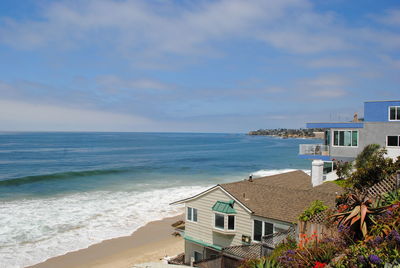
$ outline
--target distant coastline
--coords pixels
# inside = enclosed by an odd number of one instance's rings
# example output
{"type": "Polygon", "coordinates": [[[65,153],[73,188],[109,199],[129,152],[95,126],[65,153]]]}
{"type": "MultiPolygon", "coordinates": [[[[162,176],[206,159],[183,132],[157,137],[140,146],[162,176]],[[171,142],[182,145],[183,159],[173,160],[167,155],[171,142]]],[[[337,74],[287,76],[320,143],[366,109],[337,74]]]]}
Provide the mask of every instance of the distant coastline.
{"type": "Polygon", "coordinates": [[[278,129],[261,129],[253,131],[248,132],[248,135],[257,136],[271,136],[285,138],[295,138],[316,139],[322,139],[323,137],[323,130],[321,129],[290,129],[280,128],[278,129]]]}

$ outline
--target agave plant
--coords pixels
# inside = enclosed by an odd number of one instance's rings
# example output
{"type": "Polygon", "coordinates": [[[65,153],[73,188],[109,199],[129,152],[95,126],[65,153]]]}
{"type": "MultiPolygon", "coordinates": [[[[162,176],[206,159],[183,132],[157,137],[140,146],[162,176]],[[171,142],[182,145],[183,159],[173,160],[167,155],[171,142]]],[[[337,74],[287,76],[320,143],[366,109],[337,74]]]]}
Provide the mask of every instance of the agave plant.
{"type": "Polygon", "coordinates": [[[332,215],[331,217],[335,220],[340,228],[346,228],[354,230],[356,237],[365,238],[367,237],[369,227],[373,221],[371,216],[375,216],[380,214],[387,210],[387,206],[381,207],[371,207],[372,201],[364,196],[361,197],[354,194],[349,194],[346,199],[348,207],[346,211],[332,215]]]}
{"type": "Polygon", "coordinates": [[[257,265],[256,268],[278,268],[280,267],[278,263],[276,261],[264,258],[263,257],[257,265]]]}
{"type": "Polygon", "coordinates": [[[274,260],[268,258],[262,257],[263,258],[249,260],[244,263],[239,267],[241,268],[280,268],[281,266],[274,260]]]}

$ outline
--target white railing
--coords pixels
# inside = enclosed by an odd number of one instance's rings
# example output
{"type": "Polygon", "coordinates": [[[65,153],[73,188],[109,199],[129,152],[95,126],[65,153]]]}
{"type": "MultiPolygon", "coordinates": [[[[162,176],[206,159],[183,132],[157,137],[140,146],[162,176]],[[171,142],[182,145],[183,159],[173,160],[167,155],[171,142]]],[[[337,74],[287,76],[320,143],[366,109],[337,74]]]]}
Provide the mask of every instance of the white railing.
{"type": "Polygon", "coordinates": [[[329,147],[328,145],[318,144],[300,144],[299,147],[299,154],[302,155],[324,155],[328,156],[329,154],[329,147]]]}

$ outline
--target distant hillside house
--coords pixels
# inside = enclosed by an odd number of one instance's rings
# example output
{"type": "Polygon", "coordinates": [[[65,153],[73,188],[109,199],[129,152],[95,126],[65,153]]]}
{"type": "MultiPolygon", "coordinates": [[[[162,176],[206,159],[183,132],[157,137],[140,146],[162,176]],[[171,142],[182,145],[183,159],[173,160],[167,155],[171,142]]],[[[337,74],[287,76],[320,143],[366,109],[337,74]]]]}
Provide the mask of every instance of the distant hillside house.
{"type": "Polygon", "coordinates": [[[324,131],[323,144],[301,144],[299,150],[299,157],[307,159],[312,159],[312,177],[313,185],[318,185],[324,182],[337,179],[335,160],[349,161],[353,161],[360,152],[369,144],[377,144],[387,149],[387,156],[396,159],[400,154],[400,101],[372,101],[364,103],[364,119],[361,121],[356,113],[352,122],[335,122],[307,123],[307,128],[313,129],[318,128],[324,131]]]}
{"type": "Polygon", "coordinates": [[[225,247],[260,242],[263,236],[288,229],[297,221],[298,215],[302,212],[316,199],[323,201],[326,205],[333,206],[336,193],[341,191],[340,187],[332,183],[324,184],[313,188],[310,177],[302,171],[294,171],[286,173],[255,179],[217,185],[203,192],[189,198],[171,203],[175,204],[185,204],[186,217],[185,242],[185,262],[190,263],[192,257],[195,261],[210,258],[218,254],[225,247]]]}

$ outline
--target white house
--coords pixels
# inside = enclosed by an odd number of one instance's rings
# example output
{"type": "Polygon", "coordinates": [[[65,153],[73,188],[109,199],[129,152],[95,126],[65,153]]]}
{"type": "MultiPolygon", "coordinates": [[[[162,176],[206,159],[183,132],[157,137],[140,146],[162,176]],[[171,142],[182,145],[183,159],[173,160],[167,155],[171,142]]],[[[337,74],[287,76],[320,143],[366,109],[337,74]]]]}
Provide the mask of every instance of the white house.
{"type": "Polygon", "coordinates": [[[288,229],[297,221],[298,215],[306,209],[312,201],[318,199],[333,207],[336,193],[342,189],[333,183],[324,184],[317,187],[312,187],[310,176],[299,170],[281,174],[260,178],[218,185],[189,198],[171,203],[175,204],[185,204],[186,213],[185,244],[185,262],[189,264],[192,257],[196,261],[211,258],[218,254],[225,247],[260,242],[263,236],[288,229]]]}

